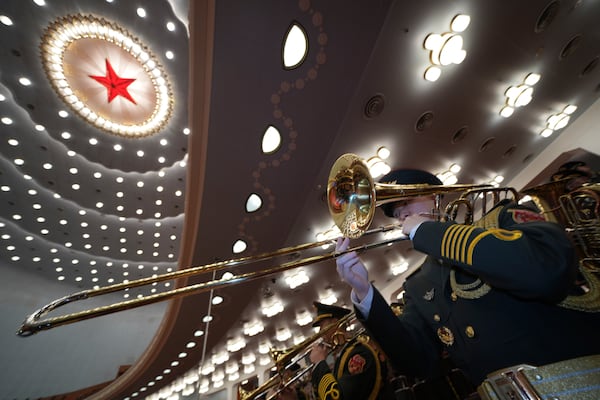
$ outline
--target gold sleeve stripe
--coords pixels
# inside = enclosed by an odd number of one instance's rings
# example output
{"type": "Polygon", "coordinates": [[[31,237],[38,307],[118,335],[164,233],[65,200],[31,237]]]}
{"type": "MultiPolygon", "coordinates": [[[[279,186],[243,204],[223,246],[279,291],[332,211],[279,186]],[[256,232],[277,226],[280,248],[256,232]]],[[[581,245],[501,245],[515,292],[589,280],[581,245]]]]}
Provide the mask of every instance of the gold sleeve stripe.
{"type": "Polygon", "coordinates": [[[459,237],[456,241],[456,253],[457,251],[456,257],[459,261],[464,262],[467,243],[467,239],[474,228],[470,226],[462,226],[459,230],[459,237]],[[458,253],[460,250],[460,254],[458,253]]]}
{"type": "Polygon", "coordinates": [[[326,373],[321,379],[319,383],[318,388],[319,398],[323,400],[335,399],[339,399],[340,395],[339,390],[337,386],[337,382],[334,377],[332,373],[326,373]]]}
{"type": "Polygon", "coordinates": [[[457,224],[449,227],[444,234],[442,239],[441,252],[441,256],[464,262],[465,258],[465,251],[467,244],[467,238],[475,228],[471,226],[457,224]]]}
{"type": "Polygon", "coordinates": [[[467,264],[472,266],[474,249],[478,242],[488,235],[492,235],[497,238],[504,241],[512,241],[520,239],[522,236],[522,231],[511,231],[503,229],[498,228],[494,228],[483,232],[475,237],[471,242],[468,249],[467,256],[467,264]]]}

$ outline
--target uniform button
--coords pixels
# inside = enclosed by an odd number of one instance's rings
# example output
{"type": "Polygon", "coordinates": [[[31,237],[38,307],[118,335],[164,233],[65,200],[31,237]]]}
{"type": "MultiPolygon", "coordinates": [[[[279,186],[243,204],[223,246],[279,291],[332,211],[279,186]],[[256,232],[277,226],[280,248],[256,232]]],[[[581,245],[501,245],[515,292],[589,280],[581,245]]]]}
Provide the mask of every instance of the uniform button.
{"type": "Polygon", "coordinates": [[[453,293],[452,291],[451,296],[452,301],[457,301],[458,297],[454,291],[453,293]]]}
{"type": "Polygon", "coordinates": [[[465,329],[465,333],[467,336],[467,337],[471,338],[475,337],[475,331],[473,327],[471,326],[467,326],[465,329]]]}
{"type": "Polygon", "coordinates": [[[434,314],[433,319],[435,320],[433,321],[439,322],[441,319],[439,315],[438,314],[434,314]]]}

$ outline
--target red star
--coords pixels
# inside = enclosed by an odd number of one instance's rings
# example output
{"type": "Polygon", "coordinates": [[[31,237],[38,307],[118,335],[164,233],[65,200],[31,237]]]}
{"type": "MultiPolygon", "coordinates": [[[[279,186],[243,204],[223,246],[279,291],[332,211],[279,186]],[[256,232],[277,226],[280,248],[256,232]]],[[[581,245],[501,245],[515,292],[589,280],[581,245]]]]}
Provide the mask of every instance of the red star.
{"type": "Polygon", "coordinates": [[[88,75],[92,78],[103,85],[108,89],[108,100],[109,104],[116,96],[122,96],[130,101],[134,104],[137,104],[131,96],[127,90],[127,87],[137,79],[126,78],[122,78],[117,75],[113,69],[107,58],[106,61],[107,76],[96,76],[88,75]]]}

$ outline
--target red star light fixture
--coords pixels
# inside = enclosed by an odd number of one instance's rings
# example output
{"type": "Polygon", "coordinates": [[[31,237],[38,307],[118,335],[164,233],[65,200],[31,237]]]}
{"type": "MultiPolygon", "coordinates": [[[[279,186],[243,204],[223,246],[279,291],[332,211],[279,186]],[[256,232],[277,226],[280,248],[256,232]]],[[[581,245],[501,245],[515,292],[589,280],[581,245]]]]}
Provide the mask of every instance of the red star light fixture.
{"type": "Polygon", "coordinates": [[[108,92],[108,102],[110,103],[116,96],[122,96],[136,105],[136,103],[127,90],[128,86],[135,81],[135,79],[129,78],[122,78],[117,75],[112,67],[110,61],[106,58],[106,76],[96,76],[90,75],[90,77],[106,87],[108,92]]]}
{"type": "Polygon", "coordinates": [[[137,138],[147,136],[161,130],[171,117],[173,98],[166,75],[158,61],[142,43],[127,31],[113,23],[87,15],[69,15],[54,22],[47,27],[42,39],[41,52],[43,65],[47,76],[57,94],[83,119],[100,129],[113,134],[130,138],[137,138]]]}

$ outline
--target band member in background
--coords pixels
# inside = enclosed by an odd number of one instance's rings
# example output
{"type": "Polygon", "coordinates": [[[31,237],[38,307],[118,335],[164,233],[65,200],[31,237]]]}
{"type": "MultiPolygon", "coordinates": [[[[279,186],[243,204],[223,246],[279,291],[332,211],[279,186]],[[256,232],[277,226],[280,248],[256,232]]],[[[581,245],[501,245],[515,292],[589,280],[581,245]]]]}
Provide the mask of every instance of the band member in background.
{"type": "MultiPolygon", "coordinates": [[[[422,379],[434,379],[442,374],[441,354],[447,352],[455,366],[461,369],[475,386],[479,385],[490,372],[520,364],[539,366],[581,356],[600,353],[600,342],[596,338],[600,325],[600,313],[573,310],[558,305],[570,291],[577,265],[573,247],[560,225],[546,221],[537,213],[505,199],[472,226],[438,221],[431,216],[434,203],[432,196],[423,196],[384,205],[383,210],[387,216],[395,218],[403,225],[403,232],[409,236],[415,249],[428,255],[418,271],[412,274],[405,282],[404,306],[401,316],[396,316],[376,288],[370,283],[367,270],[355,251],[336,257],[337,270],[341,278],[352,287],[351,295],[357,316],[381,346],[398,372],[422,379]]],[[[419,170],[396,170],[381,178],[382,183],[442,185],[435,175],[419,170]]],[[[341,252],[349,248],[349,239],[338,239],[336,250],[341,252]]]]}
{"type": "Polygon", "coordinates": [[[600,183],[600,177],[598,173],[590,168],[584,161],[570,161],[569,162],[562,164],[558,169],[551,177],[551,181],[567,180],[565,187],[567,191],[572,191],[587,183],[600,183]]]}
{"type": "MultiPolygon", "coordinates": [[[[312,382],[319,399],[324,400],[341,399],[363,400],[372,399],[393,399],[392,394],[387,383],[387,369],[385,356],[378,351],[368,337],[362,336],[350,339],[343,328],[323,337],[323,343],[316,344],[311,350],[310,359],[314,366],[312,374],[312,382]],[[327,364],[327,358],[335,341],[341,348],[336,354],[333,369],[327,364]]],[[[317,315],[313,323],[313,327],[327,328],[352,311],[345,308],[314,302],[317,315]]]]}

